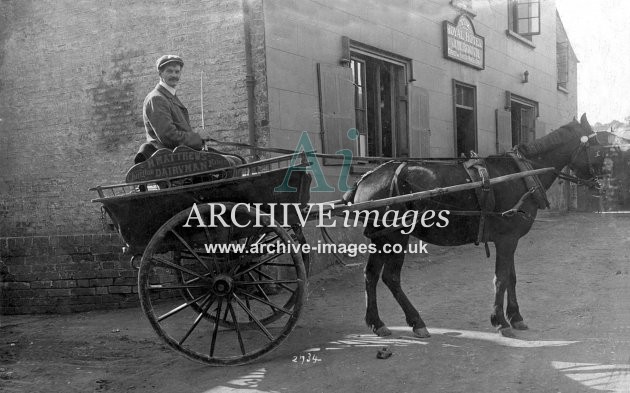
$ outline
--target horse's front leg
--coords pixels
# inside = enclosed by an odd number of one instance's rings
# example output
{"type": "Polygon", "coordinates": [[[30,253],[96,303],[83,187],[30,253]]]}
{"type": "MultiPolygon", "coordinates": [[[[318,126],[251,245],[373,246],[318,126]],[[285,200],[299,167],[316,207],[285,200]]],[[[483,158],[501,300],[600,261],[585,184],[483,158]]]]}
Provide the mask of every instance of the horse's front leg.
{"type": "MultiPolygon", "coordinates": [[[[402,289],[401,284],[401,272],[405,256],[404,252],[397,254],[388,254],[386,257],[382,275],[382,280],[387,286],[405,314],[407,324],[412,327],[415,336],[423,338],[431,337],[424,322],[421,318],[419,313],[411,303],[402,289]]],[[[405,239],[396,243],[400,244],[405,248],[408,242],[408,235],[405,239]]]]}
{"type": "Polygon", "coordinates": [[[514,262],[512,258],[512,262],[510,268],[509,283],[507,287],[507,300],[506,315],[509,322],[512,327],[518,330],[524,330],[528,329],[528,327],[523,320],[519,310],[516,293],[516,282],[517,282],[514,262]]]}
{"type": "MultiPolygon", "coordinates": [[[[493,310],[490,318],[492,325],[501,329],[511,327],[504,316],[504,301],[505,293],[511,283],[511,277],[513,273],[514,259],[514,253],[518,243],[518,239],[509,237],[495,240],[496,254],[495,273],[494,282],[495,296],[493,310]]],[[[516,302],[515,293],[514,295],[514,302],[516,302]]]]}

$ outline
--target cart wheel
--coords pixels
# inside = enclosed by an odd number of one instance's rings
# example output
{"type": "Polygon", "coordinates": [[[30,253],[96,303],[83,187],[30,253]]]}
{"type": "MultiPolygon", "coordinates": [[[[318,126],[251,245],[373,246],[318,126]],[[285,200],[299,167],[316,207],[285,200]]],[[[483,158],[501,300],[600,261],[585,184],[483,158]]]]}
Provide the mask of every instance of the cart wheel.
{"type": "MultiPolygon", "coordinates": [[[[283,275],[282,270],[275,264],[279,263],[278,259],[285,259],[284,263],[285,265],[287,256],[280,252],[268,252],[258,256],[255,261],[266,260],[261,269],[266,270],[271,274],[283,275]]],[[[273,232],[267,233],[259,233],[243,240],[240,244],[251,244],[255,242],[266,244],[278,243],[283,241],[277,233],[273,232]]],[[[264,307],[257,316],[263,326],[276,321],[284,315],[283,311],[269,306],[266,312],[264,307]]],[[[301,227],[296,226],[286,229],[294,243],[305,244],[306,240],[301,227]]],[[[272,285],[265,285],[256,288],[261,295],[266,298],[270,294],[276,295],[276,298],[282,298],[278,292],[286,289],[272,285]]],[[[192,259],[194,265],[194,256],[189,252],[183,251],[173,253],[173,261],[178,264],[189,265],[187,259],[192,259]]],[[[180,290],[183,297],[188,301],[198,298],[203,292],[195,288],[184,288],[180,290]]],[[[203,312],[203,306],[198,301],[194,301],[190,306],[195,312],[202,313],[207,319],[216,320],[214,312],[203,312]]],[[[294,306],[297,296],[295,293],[288,292],[291,296],[285,299],[286,303],[281,307],[287,311],[294,306]]],[[[309,254],[305,252],[301,254],[307,277],[309,272],[310,263],[309,254]]],[[[233,327],[234,325],[231,320],[219,319],[219,325],[226,327],[233,327]]],[[[185,282],[185,273],[179,272],[179,281],[181,285],[185,282]]],[[[240,325],[250,328],[255,327],[255,322],[251,321],[240,325]]],[[[248,273],[244,280],[253,280],[256,273],[248,273]]],[[[259,275],[259,279],[267,278],[259,275]]],[[[246,268],[248,265],[242,265],[246,268]]]]}
{"type": "MultiPolygon", "coordinates": [[[[155,331],[168,345],[191,359],[213,365],[237,365],[252,361],[277,347],[288,335],[297,323],[306,291],[306,272],[301,254],[286,245],[297,244],[285,229],[275,226],[273,220],[263,216],[262,228],[232,226],[227,228],[196,228],[197,220],[189,220],[193,225],[186,227],[191,211],[187,209],[172,217],[155,234],[144,251],[139,273],[139,291],[141,306],[155,331]],[[226,247],[213,253],[207,253],[206,244],[226,247]],[[254,243],[267,251],[255,252],[254,243]],[[283,253],[282,247],[290,249],[283,253]],[[184,293],[184,303],[180,298],[184,293]]],[[[235,217],[237,223],[255,222],[255,215],[243,206],[225,202],[227,212],[223,217],[235,217]]],[[[207,218],[210,212],[210,205],[198,205],[200,216],[207,218]]]]}

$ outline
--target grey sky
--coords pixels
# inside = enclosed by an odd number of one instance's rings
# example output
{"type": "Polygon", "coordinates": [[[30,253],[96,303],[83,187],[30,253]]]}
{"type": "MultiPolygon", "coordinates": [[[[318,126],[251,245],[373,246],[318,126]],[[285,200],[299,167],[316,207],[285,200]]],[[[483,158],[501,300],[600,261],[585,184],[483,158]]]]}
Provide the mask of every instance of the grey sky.
{"type": "Polygon", "coordinates": [[[615,120],[624,121],[625,116],[630,116],[630,24],[628,20],[630,13],[630,0],[556,0],[557,8],[573,47],[580,62],[578,66],[578,114],[586,112],[591,124],[598,122],[605,123],[615,120]]]}

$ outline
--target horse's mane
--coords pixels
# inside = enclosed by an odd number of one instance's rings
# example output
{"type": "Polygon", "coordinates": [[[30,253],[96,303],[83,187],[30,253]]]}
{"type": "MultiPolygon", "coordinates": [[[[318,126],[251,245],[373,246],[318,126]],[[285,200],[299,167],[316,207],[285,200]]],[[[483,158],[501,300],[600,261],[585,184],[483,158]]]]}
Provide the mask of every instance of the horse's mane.
{"type": "Polygon", "coordinates": [[[584,134],[584,130],[579,122],[575,120],[536,140],[526,144],[520,144],[517,146],[519,151],[520,151],[527,156],[532,156],[542,154],[554,149],[568,140],[584,134]]]}

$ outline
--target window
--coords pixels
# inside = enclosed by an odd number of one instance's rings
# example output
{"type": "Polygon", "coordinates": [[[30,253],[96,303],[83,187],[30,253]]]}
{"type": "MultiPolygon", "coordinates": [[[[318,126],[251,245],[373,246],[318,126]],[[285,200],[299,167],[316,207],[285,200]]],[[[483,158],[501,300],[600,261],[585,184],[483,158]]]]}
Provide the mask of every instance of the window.
{"type": "Polygon", "coordinates": [[[530,41],[533,35],[540,35],[540,0],[510,0],[508,16],[509,20],[509,30],[512,32],[524,37],[530,41]]]}
{"type": "Polygon", "coordinates": [[[558,88],[566,90],[569,77],[569,47],[568,42],[556,42],[557,77],[557,84],[558,88]]]}
{"type": "MultiPolygon", "coordinates": [[[[411,59],[352,40],[344,36],[342,40],[342,51],[339,65],[324,63],[317,63],[322,145],[323,153],[334,154],[342,150],[350,150],[355,157],[408,157],[414,154],[427,153],[430,146],[430,129],[428,123],[428,95],[420,87],[410,86],[408,82],[413,74],[411,59]]],[[[341,160],[332,158],[323,160],[325,165],[341,165],[341,160]]],[[[360,163],[371,161],[367,158],[360,163]]]]}
{"type": "Polygon", "coordinates": [[[538,111],[538,104],[535,102],[524,98],[511,95],[511,118],[512,146],[519,144],[532,142],[536,137],[536,119],[538,111]]]}
{"type": "Polygon", "coordinates": [[[456,156],[469,156],[471,151],[477,152],[477,137],[476,114],[476,89],[474,86],[465,84],[454,80],[453,84],[455,128],[456,148],[456,156]]]}
{"type": "Polygon", "coordinates": [[[539,104],[535,101],[519,96],[513,94],[509,91],[505,91],[505,104],[504,108],[496,110],[496,127],[497,134],[496,147],[497,153],[502,153],[508,151],[514,146],[518,144],[531,142],[538,137],[546,135],[546,124],[539,119],[539,104]]]}
{"type": "Polygon", "coordinates": [[[356,128],[359,133],[358,148],[358,155],[362,157],[409,157],[409,143],[407,121],[407,102],[406,93],[407,74],[405,65],[389,59],[358,52],[351,52],[350,67],[352,71],[354,88],[354,103],[356,122],[356,128]]]}

